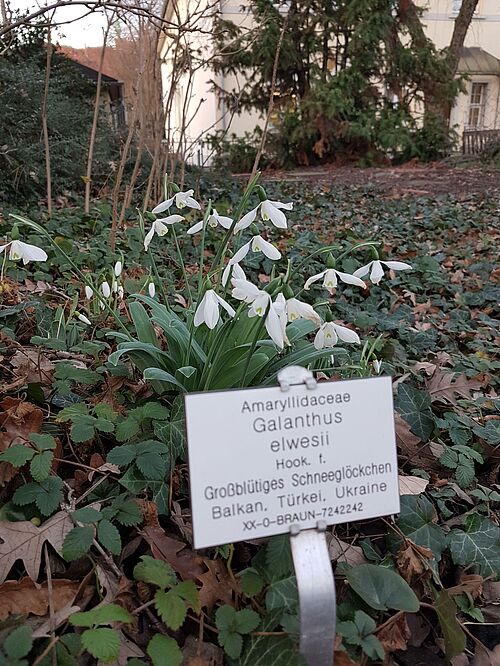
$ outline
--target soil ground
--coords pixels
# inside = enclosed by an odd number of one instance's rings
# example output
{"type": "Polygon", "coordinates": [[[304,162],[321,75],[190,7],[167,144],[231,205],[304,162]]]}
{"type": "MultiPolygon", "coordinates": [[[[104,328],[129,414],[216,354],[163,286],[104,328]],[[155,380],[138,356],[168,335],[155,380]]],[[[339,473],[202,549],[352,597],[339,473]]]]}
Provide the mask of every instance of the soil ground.
{"type": "Polygon", "coordinates": [[[289,171],[265,172],[263,180],[311,181],[344,187],[348,186],[365,187],[379,191],[388,197],[440,195],[452,194],[457,197],[496,191],[500,191],[500,170],[477,167],[455,167],[441,163],[418,165],[410,163],[397,167],[377,167],[363,168],[347,166],[341,167],[333,165],[296,169],[289,171]]]}

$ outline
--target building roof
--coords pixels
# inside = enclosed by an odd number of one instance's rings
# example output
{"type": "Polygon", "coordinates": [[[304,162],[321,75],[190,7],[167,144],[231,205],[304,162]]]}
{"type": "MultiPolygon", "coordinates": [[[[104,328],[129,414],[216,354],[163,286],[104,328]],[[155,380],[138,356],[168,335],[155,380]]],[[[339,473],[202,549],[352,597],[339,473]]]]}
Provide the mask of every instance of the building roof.
{"type": "Polygon", "coordinates": [[[462,47],[458,67],[458,72],[465,74],[472,74],[495,75],[500,76],[500,60],[488,52],[479,47],[462,47]]]}

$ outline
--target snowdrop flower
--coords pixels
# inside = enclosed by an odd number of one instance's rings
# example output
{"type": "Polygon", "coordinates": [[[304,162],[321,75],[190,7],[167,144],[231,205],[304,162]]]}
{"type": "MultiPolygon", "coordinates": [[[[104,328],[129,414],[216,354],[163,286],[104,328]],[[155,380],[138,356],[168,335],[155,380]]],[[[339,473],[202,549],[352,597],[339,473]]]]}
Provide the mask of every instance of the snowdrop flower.
{"type": "Polygon", "coordinates": [[[154,282],[150,281],[148,285],[148,292],[150,297],[153,298],[154,298],[156,291],[154,282]]]}
{"type": "Polygon", "coordinates": [[[114,268],[114,273],[115,277],[119,277],[121,275],[122,271],[122,262],[119,260],[115,263],[114,268]]]}
{"type": "Polygon", "coordinates": [[[219,319],[219,305],[221,305],[228,313],[232,318],[235,314],[235,310],[211,288],[205,292],[204,296],[199,304],[195,313],[194,324],[196,327],[204,323],[211,329],[214,329],[219,319]]]}
{"type": "Polygon", "coordinates": [[[168,230],[168,226],[166,225],[171,225],[184,219],[181,215],[172,215],[165,218],[158,219],[154,221],[150,230],[147,234],[144,239],[144,245],[145,251],[148,251],[149,246],[152,239],[155,233],[161,237],[167,234],[168,230]]]}
{"type": "Polygon", "coordinates": [[[152,211],[152,213],[157,214],[161,213],[169,209],[174,202],[176,207],[180,209],[188,207],[200,210],[201,208],[200,204],[191,196],[195,190],[191,189],[184,192],[178,192],[172,197],[158,204],[152,211]]]}
{"type": "Polygon", "coordinates": [[[112,291],[113,293],[117,293],[118,289],[118,284],[117,280],[113,280],[112,285],[112,291]]]}
{"type": "Polygon", "coordinates": [[[395,271],[404,270],[409,270],[412,268],[409,264],[397,261],[382,261],[377,259],[370,262],[364,266],[354,271],[353,275],[360,278],[366,275],[370,272],[370,279],[373,284],[378,284],[382,278],[384,273],[383,266],[384,265],[388,268],[395,271]]]}
{"type": "Polygon", "coordinates": [[[323,286],[328,290],[330,294],[333,294],[334,289],[336,289],[338,285],[338,279],[345,283],[358,286],[365,288],[366,286],[360,278],[350,274],[341,272],[333,268],[328,268],[318,274],[314,275],[307,280],[304,286],[304,290],[309,290],[312,283],[318,281],[323,277],[323,286]]]}
{"type": "Polygon", "coordinates": [[[287,317],[286,308],[286,302],[282,293],[280,293],[270,307],[266,318],[265,325],[268,334],[280,350],[284,349],[285,344],[289,345],[290,343],[286,334],[287,317]]]}
{"type": "Polygon", "coordinates": [[[42,249],[36,246],[17,240],[13,240],[8,243],[0,247],[0,254],[9,247],[9,259],[15,261],[22,259],[24,266],[30,261],[46,261],[48,257],[47,253],[42,249]]]}
{"type": "Polygon", "coordinates": [[[375,359],[372,363],[374,369],[377,374],[380,374],[382,363],[382,361],[380,360],[375,359]]]}
{"type": "Polygon", "coordinates": [[[240,279],[246,281],[246,276],[244,271],[239,264],[233,264],[229,263],[226,267],[223,272],[221,281],[223,286],[226,287],[230,274],[232,279],[240,279]]]}
{"type": "Polygon", "coordinates": [[[91,300],[94,294],[94,292],[92,288],[90,286],[86,285],[85,284],[84,292],[85,290],[85,295],[87,299],[87,300],[91,300]]]}
{"type": "Polygon", "coordinates": [[[124,290],[123,286],[119,285],[118,288],[118,297],[121,299],[123,299],[124,295],[124,290]]]}
{"type": "MultiPolygon", "coordinates": [[[[213,228],[217,227],[218,225],[222,226],[226,230],[230,228],[233,222],[233,219],[229,217],[219,215],[215,207],[212,212],[207,221],[208,225],[213,228]]],[[[203,226],[203,221],[200,221],[188,229],[187,233],[191,235],[197,233],[202,230],[203,226]]]]}
{"type": "Polygon", "coordinates": [[[78,320],[87,325],[91,325],[91,321],[84,315],[80,313],[76,312],[75,313],[75,314],[78,320]]]}
{"type": "MultiPolygon", "coordinates": [[[[241,300],[247,303],[251,303],[262,293],[260,289],[245,278],[233,277],[231,281],[233,287],[232,296],[238,300],[241,300]]],[[[239,266],[236,263],[234,267],[239,266]]]]}
{"type": "Polygon", "coordinates": [[[270,259],[275,260],[280,259],[281,255],[280,251],[267,241],[263,239],[260,235],[255,236],[248,242],[241,247],[231,259],[229,263],[234,265],[240,262],[248,253],[250,249],[254,252],[262,251],[264,255],[270,259]]]}
{"type": "Polygon", "coordinates": [[[251,225],[256,218],[259,209],[263,221],[270,221],[275,227],[284,229],[287,228],[287,221],[282,209],[289,211],[293,209],[293,202],[284,203],[277,201],[272,201],[266,199],[239,220],[234,229],[235,233],[244,229],[251,225]]]}
{"type": "Polygon", "coordinates": [[[310,305],[302,302],[293,297],[286,300],[286,312],[289,323],[297,319],[302,318],[309,319],[319,326],[321,322],[320,317],[310,305]]]}
{"type": "Polygon", "coordinates": [[[111,289],[109,283],[106,281],[104,281],[101,286],[101,289],[103,296],[108,299],[111,293],[111,289]]]}
{"type": "Polygon", "coordinates": [[[346,327],[327,321],[321,325],[314,339],[314,345],[317,350],[325,348],[332,347],[337,343],[339,339],[347,343],[361,343],[357,333],[346,327]]]}

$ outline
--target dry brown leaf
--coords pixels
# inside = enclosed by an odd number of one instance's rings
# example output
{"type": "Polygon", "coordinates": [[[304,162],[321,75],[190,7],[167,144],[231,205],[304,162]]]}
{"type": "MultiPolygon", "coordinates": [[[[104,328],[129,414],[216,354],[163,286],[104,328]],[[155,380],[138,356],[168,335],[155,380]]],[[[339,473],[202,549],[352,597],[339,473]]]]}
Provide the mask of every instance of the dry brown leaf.
{"type": "Polygon", "coordinates": [[[457,375],[451,372],[447,372],[440,369],[434,374],[430,380],[426,382],[426,387],[430,395],[433,402],[438,401],[442,401],[447,402],[454,406],[457,406],[457,401],[455,395],[461,396],[463,398],[470,400],[472,399],[472,391],[481,388],[482,383],[476,380],[469,379],[464,375],[457,375]]]}
{"type": "Polygon", "coordinates": [[[399,491],[399,495],[416,495],[420,494],[424,492],[429,482],[421,477],[413,476],[408,476],[398,475],[399,491]]]}
{"type": "Polygon", "coordinates": [[[413,365],[412,368],[415,372],[420,372],[418,371],[423,370],[427,376],[432,376],[437,369],[437,365],[433,363],[427,362],[418,362],[413,365]]]}
{"type": "Polygon", "coordinates": [[[334,534],[329,545],[329,551],[330,559],[339,563],[346,563],[350,565],[358,565],[367,563],[367,561],[363,554],[362,548],[358,546],[354,546],[337,538],[334,534]]]}
{"type": "Polygon", "coordinates": [[[483,584],[484,580],[482,576],[478,574],[467,574],[463,573],[460,580],[459,584],[453,587],[447,589],[448,595],[459,595],[465,593],[467,593],[471,595],[473,599],[479,598],[483,591],[483,584]]]}
{"type": "Polygon", "coordinates": [[[33,629],[33,639],[50,637],[51,631],[56,629],[66,622],[73,613],[83,610],[83,605],[73,605],[69,602],[67,605],[55,612],[53,616],[41,621],[40,619],[33,621],[35,619],[31,619],[26,623],[33,629]]]}
{"type": "Polygon", "coordinates": [[[428,447],[423,445],[420,439],[411,432],[409,424],[395,411],[395,425],[396,443],[401,452],[404,457],[412,462],[412,466],[424,468],[428,472],[439,468],[439,465],[432,454],[428,451],[428,447]]]}
{"type": "Polygon", "coordinates": [[[10,360],[10,364],[16,369],[16,374],[22,376],[26,383],[32,383],[51,384],[55,365],[43,352],[40,348],[28,348],[24,347],[22,350],[18,350],[10,360]]]}
{"type": "Polygon", "coordinates": [[[182,650],[183,656],[182,666],[223,666],[224,660],[224,653],[222,649],[212,643],[201,642],[191,635],[187,637],[182,650]]]}
{"type": "Polygon", "coordinates": [[[351,657],[345,651],[335,650],[334,655],[334,662],[335,666],[359,666],[359,662],[352,661],[351,657]]]}
{"type": "Polygon", "coordinates": [[[397,555],[396,564],[401,575],[408,583],[412,583],[415,579],[430,573],[429,567],[426,561],[434,558],[433,552],[429,549],[411,542],[410,540],[406,540],[406,543],[400,549],[397,555]]]}
{"type": "Polygon", "coordinates": [[[73,523],[68,513],[61,511],[53,516],[38,528],[29,521],[9,522],[4,521],[0,522],[0,583],[4,582],[11,568],[17,560],[22,560],[29,577],[36,581],[39,573],[43,544],[48,541],[58,553],[61,549],[65,536],[73,527],[73,523]]]}
{"type": "Polygon", "coordinates": [[[475,655],[471,662],[471,666],[498,666],[500,663],[500,643],[492,650],[476,645],[475,655]]]}
{"type": "Polygon", "coordinates": [[[195,579],[205,572],[204,559],[186,548],[185,543],[169,537],[159,525],[147,525],[140,533],[150,546],[153,556],[166,562],[180,575],[183,580],[190,579],[195,579]]]}
{"type": "Polygon", "coordinates": [[[201,607],[207,607],[209,613],[216,602],[221,601],[227,604],[232,604],[232,589],[235,587],[230,579],[226,568],[222,560],[204,560],[208,570],[197,578],[201,584],[199,595],[201,607]]]}
{"type": "MultiPolygon", "coordinates": [[[[40,585],[35,583],[27,576],[18,581],[7,581],[0,585],[0,620],[4,620],[11,614],[27,615],[32,614],[40,616],[47,612],[49,601],[47,583],[40,585]]],[[[54,579],[52,583],[52,603],[55,612],[74,600],[79,588],[80,582],[62,579],[54,579]]]]}
{"type": "MultiPolygon", "coordinates": [[[[24,444],[29,438],[29,434],[39,432],[43,421],[43,412],[32,404],[17,398],[6,397],[0,402],[0,406],[4,411],[0,413],[0,452],[4,451],[10,446],[17,443],[24,444]]],[[[0,486],[2,486],[12,478],[18,472],[10,463],[0,462],[0,486]]]]}
{"type": "Polygon", "coordinates": [[[398,650],[406,650],[408,641],[410,637],[410,632],[406,618],[406,613],[396,617],[395,620],[377,632],[377,636],[384,648],[386,652],[392,652],[398,650]]]}

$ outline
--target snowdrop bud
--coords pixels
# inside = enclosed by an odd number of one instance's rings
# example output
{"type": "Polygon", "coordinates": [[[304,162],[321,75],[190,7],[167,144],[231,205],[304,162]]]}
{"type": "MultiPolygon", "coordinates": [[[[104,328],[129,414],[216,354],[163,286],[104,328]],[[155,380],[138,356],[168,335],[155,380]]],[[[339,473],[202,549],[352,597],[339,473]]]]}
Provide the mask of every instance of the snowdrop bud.
{"type": "Polygon", "coordinates": [[[91,323],[89,319],[84,315],[80,313],[75,313],[78,320],[87,325],[91,325],[91,323]]]}
{"type": "Polygon", "coordinates": [[[115,264],[114,269],[114,273],[116,277],[119,277],[121,275],[122,271],[122,262],[118,260],[115,264]]]}
{"type": "Polygon", "coordinates": [[[94,293],[92,288],[90,286],[86,285],[85,288],[85,295],[88,300],[90,300],[93,296],[94,293]]]}
{"type": "Polygon", "coordinates": [[[104,281],[101,286],[102,293],[105,298],[107,298],[109,297],[111,293],[111,289],[109,283],[106,281],[104,281]]]}
{"type": "Polygon", "coordinates": [[[118,288],[118,297],[121,299],[123,299],[124,295],[124,290],[123,286],[120,285],[118,288]]]}
{"type": "Polygon", "coordinates": [[[105,304],[101,301],[99,301],[99,306],[101,310],[104,310],[105,308],[105,304]]]}
{"type": "Polygon", "coordinates": [[[153,298],[155,295],[156,291],[154,282],[149,282],[148,287],[148,292],[150,297],[153,298]]]}
{"type": "Polygon", "coordinates": [[[377,374],[380,374],[381,369],[382,361],[378,360],[374,360],[372,363],[374,369],[377,374]]]}
{"type": "Polygon", "coordinates": [[[112,285],[112,291],[113,293],[117,293],[118,289],[118,282],[115,280],[113,280],[112,285]]]}

